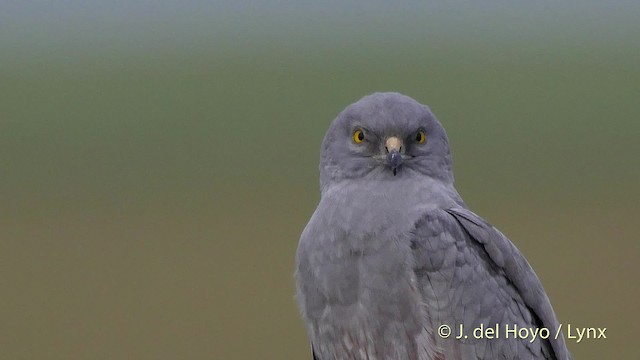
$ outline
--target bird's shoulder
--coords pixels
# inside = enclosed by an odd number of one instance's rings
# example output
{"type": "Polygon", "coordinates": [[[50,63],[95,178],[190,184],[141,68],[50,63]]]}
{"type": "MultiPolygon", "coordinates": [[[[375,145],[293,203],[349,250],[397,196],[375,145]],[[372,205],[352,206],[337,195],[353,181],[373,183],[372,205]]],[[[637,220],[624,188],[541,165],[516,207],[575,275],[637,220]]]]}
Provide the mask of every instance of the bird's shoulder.
{"type": "MultiPolygon", "coordinates": [[[[538,327],[544,327],[555,333],[559,325],[552,307],[539,279],[525,258],[512,242],[498,230],[479,216],[464,207],[453,207],[425,212],[416,223],[411,244],[414,253],[415,269],[418,279],[429,283],[421,288],[426,302],[432,301],[435,306],[442,308],[433,316],[462,323],[468,328],[479,323],[518,323],[538,327]],[[499,313],[497,309],[507,309],[499,313]]],[[[550,339],[550,344],[557,359],[569,358],[563,339],[560,335],[557,339],[550,339]]],[[[532,348],[533,352],[550,351],[542,343],[538,349],[532,348]]]]}

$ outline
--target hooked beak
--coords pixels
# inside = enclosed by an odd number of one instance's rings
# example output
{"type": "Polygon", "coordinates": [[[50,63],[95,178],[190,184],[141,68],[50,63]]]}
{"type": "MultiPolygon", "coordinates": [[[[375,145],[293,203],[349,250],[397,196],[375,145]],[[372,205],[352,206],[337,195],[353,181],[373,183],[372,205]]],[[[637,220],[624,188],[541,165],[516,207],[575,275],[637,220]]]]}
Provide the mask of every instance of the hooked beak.
{"type": "Polygon", "coordinates": [[[403,162],[403,158],[400,152],[402,149],[402,141],[398,137],[392,136],[394,137],[389,137],[386,141],[385,148],[387,153],[386,158],[387,164],[392,170],[395,177],[397,169],[403,162]]]}

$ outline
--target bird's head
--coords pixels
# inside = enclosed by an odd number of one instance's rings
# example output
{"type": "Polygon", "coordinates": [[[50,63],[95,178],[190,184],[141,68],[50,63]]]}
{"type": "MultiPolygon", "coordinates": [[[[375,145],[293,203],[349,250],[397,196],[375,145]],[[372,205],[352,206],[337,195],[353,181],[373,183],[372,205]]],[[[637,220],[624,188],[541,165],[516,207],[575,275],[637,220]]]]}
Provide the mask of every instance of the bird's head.
{"type": "Polygon", "coordinates": [[[428,108],[409,97],[396,93],[376,93],[365,97],[348,107],[338,115],[329,128],[322,143],[320,167],[321,177],[321,185],[323,189],[342,180],[360,178],[393,180],[409,176],[424,176],[449,183],[453,183],[452,164],[447,136],[442,126],[428,108]]]}

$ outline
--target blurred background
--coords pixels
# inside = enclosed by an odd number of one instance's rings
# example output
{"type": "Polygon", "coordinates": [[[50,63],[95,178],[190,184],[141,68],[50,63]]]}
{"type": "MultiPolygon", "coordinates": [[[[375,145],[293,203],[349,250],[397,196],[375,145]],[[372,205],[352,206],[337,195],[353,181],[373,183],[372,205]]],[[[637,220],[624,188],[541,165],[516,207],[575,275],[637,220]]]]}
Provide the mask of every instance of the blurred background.
{"type": "Polygon", "coordinates": [[[454,155],[457,188],[472,209],[503,230],[523,252],[541,278],[561,322],[583,327],[607,327],[607,339],[568,341],[576,359],[637,358],[640,240],[637,220],[640,213],[640,2],[581,1],[527,3],[500,1],[426,4],[422,2],[342,1],[207,2],[203,1],[3,1],[0,8],[0,359],[310,359],[309,345],[294,299],[294,257],[299,235],[318,202],[318,162],[320,142],[329,123],[345,106],[374,91],[399,91],[429,105],[448,131],[454,155]]]}

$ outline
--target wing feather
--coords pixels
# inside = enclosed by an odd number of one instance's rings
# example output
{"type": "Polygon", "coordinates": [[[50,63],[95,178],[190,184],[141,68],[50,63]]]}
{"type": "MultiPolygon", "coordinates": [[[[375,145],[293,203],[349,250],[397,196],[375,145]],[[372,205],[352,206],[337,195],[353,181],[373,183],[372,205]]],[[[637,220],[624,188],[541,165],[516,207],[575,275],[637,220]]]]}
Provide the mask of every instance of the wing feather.
{"type": "MultiPolygon", "coordinates": [[[[466,332],[479,326],[514,325],[521,327],[546,327],[553,335],[558,326],[558,322],[543,287],[531,267],[515,246],[500,232],[477,215],[464,208],[455,208],[444,211],[433,211],[426,214],[416,224],[412,246],[415,263],[415,268],[431,326],[435,329],[442,324],[449,324],[455,332],[462,323],[466,332]]],[[[527,339],[506,339],[504,332],[499,339],[476,339],[471,336],[467,339],[434,339],[443,352],[446,359],[570,359],[563,337],[545,340],[539,338],[532,342],[527,339]]]]}
{"type": "MultiPolygon", "coordinates": [[[[549,329],[551,334],[555,334],[559,324],[549,299],[539,279],[530,265],[521,253],[509,239],[493,226],[468,209],[460,208],[456,208],[447,210],[469,234],[471,238],[483,245],[491,260],[494,264],[503,269],[507,280],[513,284],[524,300],[524,305],[531,310],[541,323],[538,325],[549,329]]],[[[557,338],[549,338],[556,359],[571,359],[564,340],[563,334],[557,338]]],[[[523,304],[518,303],[518,311],[525,318],[529,313],[523,310],[523,304]]]]}

